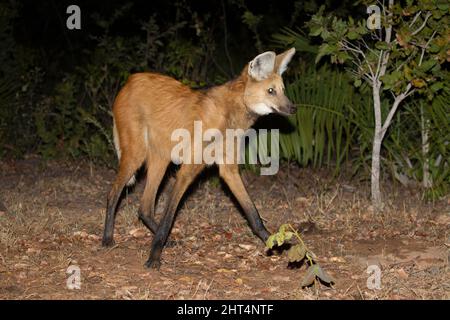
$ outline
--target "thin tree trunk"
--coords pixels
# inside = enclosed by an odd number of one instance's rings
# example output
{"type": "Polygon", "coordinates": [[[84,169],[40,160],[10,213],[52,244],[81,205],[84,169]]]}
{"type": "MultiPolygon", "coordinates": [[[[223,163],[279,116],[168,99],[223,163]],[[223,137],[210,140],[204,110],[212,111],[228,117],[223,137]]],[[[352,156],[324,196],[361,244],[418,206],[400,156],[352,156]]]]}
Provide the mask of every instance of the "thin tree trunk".
{"type": "Polygon", "coordinates": [[[432,184],[430,173],[429,144],[429,120],[425,119],[425,118],[422,102],[420,106],[421,114],[421,122],[422,144],[423,167],[423,188],[431,188],[432,184]]]}
{"type": "Polygon", "coordinates": [[[375,117],[375,129],[373,143],[372,156],[371,179],[371,193],[372,205],[376,213],[382,209],[382,201],[380,187],[380,159],[381,145],[383,137],[382,128],[381,110],[380,91],[380,82],[374,83],[373,88],[374,111],[375,117]]]}
{"type": "MultiPolygon", "coordinates": [[[[382,208],[382,200],[380,186],[380,160],[381,146],[385,131],[383,127],[381,112],[380,90],[381,86],[380,78],[385,75],[390,55],[388,50],[385,52],[381,51],[382,56],[382,60],[380,68],[377,72],[377,76],[373,76],[373,81],[372,85],[375,121],[375,127],[373,141],[371,176],[371,199],[374,212],[379,212],[382,208]]],[[[391,41],[392,33],[392,25],[388,24],[386,27],[385,41],[388,45],[391,41]]],[[[392,9],[394,4],[394,0],[389,0],[388,5],[387,17],[392,17],[392,9]]]]}

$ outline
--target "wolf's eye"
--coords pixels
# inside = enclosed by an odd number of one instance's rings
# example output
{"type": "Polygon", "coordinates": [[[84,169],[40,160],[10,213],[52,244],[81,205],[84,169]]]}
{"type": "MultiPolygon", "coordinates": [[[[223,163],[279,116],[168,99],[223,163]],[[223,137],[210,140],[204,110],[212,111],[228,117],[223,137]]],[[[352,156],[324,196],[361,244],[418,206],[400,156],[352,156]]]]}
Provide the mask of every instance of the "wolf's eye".
{"type": "Polygon", "coordinates": [[[276,92],[273,88],[269,88],[268,91],[269,94],[271,95],[275,95],[276,93],[276,92]]]}

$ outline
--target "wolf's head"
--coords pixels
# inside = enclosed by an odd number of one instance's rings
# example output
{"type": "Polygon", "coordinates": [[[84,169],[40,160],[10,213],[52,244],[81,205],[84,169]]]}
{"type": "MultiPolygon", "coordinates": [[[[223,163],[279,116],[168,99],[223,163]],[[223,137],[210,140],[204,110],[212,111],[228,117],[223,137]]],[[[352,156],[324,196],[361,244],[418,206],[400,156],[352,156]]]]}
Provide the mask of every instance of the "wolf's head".
{"type": "Polygon", "coordinates": [[[244,102],[249,111],[258,115],[263,115],[271,113],[278,113],[286,115],[290,115],[296,113],[296,106],[285,96],[285,88],[283,82],[282,75],[287,68],[287,66],[295,53],[295,48],[292,48],[277,56],[275,52],[270,51],[262,53],[249,62],[246,67],[249,79],[247,82],[244,94],[244,102]]]}

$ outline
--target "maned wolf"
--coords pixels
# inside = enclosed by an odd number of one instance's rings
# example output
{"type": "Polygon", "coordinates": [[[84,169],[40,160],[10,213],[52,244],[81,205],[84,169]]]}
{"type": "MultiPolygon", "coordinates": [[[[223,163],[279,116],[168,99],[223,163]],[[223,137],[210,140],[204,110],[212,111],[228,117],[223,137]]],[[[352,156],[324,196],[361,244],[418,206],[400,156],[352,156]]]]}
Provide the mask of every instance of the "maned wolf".
{"type": "MultiPolygon", "coordinates": [[[[161,181],[170,162],[180,160],[173,159],[172,150],[176,143],[171,139],[173,131],[181,128],[193,131],[195,121],[201,121],[204,130],[214,127],[224,134],[226,129],[239,129],[244,131],[250,128],[259,116],[274,113],[289,115],[295,113],[296,108],[285,95],[282,75],[295,52],[294,48],[278,55],[271,51],[260,54],[246,65],[243,71],[237,78],[222,85],[205,90],[194,90],[172,78],[154,73],[139,73],[131,75],[117,96],[113,106],[114,122],[114,141],[120,164],[118,173],[107,199],[107,206],[104,233],[102,242],[103,246],[113,245],[113,235],[116,207],[124,186],[133,184],[135,172],[145,163],[147,167],[147,179],[138,214],[140,219],[154,234],[149,258],[146,267],[159,268],[161,252],[170,232],[178,204],[187,188],[207,164],[190,162],[182,164],[177,172],[175,184],[170,193],[164,215],[158,225],[154,219],[155,198],[161,181]]],[[[240,176],[237,163],[218,163],[219,173],[239,202],[254,233],[263,241],[267,240],[269,234],[245,188],[240,176]]]]}

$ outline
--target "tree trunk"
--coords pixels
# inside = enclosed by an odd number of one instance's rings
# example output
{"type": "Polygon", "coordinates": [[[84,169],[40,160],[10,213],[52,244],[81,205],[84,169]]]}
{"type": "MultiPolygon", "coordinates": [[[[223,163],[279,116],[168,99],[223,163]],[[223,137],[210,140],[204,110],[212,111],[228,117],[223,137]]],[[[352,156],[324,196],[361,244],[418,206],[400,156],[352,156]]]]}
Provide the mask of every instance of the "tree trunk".
{"type": "Polygon", "coordinates": [[[429,120],[425,118],[423,107],[423,102],[420,106],[421,114],[421,122],[422,144],[423,167],[423,187],[427,189],[428,188],[432,187],[432,182],[430,174],[430,169],[429,146],[429,120]]]}
{"type": "Polygon", "coordinates": [[[375,133],[373,142],[372,157],[371,180],[371,192],[372,204],[376,212],[382,210],[382,201],[380,187],[380,162],[381,140],[381,134],[375,133]]]}
{"type": "Polygon", "coordinates": [[[372,156],[371,179],[371,193],[372,205],[375,212],[379,212],[382,208],[382,201],[380,187],[380,158],[381,146],[383,137],[382,128],[381,110],[380,91],[380,82],[374,83],[373,88],[374,111],[375,117],[375,128],[373,142],[372,156]]]}

